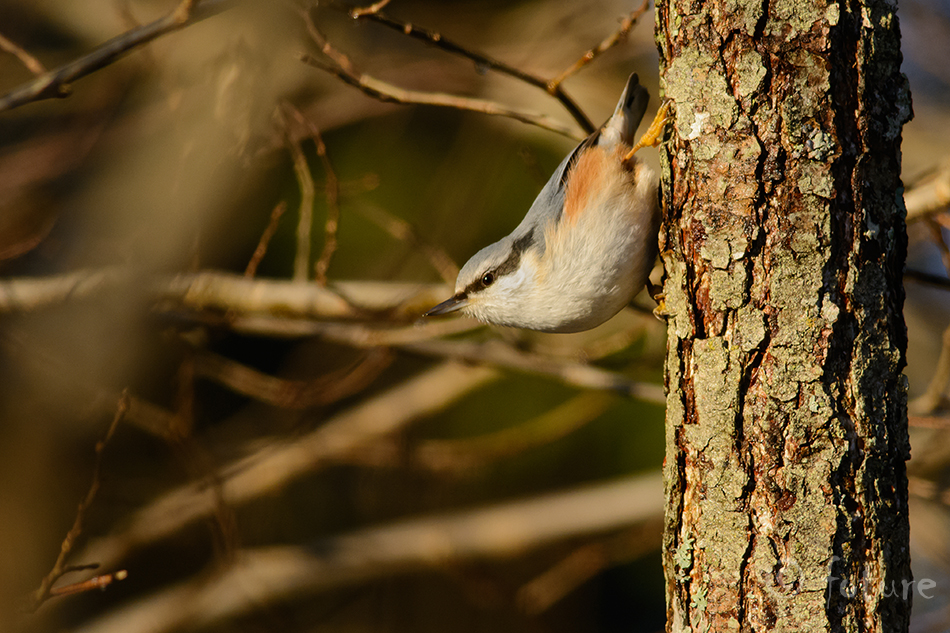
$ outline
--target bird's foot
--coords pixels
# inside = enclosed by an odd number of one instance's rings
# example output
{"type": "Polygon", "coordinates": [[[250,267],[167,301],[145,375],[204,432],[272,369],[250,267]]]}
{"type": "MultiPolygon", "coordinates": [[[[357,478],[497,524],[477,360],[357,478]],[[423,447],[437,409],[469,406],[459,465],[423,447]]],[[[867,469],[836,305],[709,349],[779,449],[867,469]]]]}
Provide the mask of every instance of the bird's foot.
{"type": "Polygon", "coordinates": [[[671,101],[666,101],[659,109],[653,121],[648,129],[625,156],[622,162],[626,163],[630,161],[636,152],[645,147],[656,147],[659,143],[665,127],[670,118],[671,101]]]}

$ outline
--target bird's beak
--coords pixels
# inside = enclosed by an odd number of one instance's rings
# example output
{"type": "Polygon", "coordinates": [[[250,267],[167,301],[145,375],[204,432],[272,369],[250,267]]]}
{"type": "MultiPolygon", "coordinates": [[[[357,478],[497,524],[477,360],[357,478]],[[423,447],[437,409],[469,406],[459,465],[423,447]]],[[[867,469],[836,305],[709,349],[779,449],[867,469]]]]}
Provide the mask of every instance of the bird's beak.
{"type": "Polygon", "coordinates": [[[437,316],[447,314],[461,309],[467,306],[469,302],[467,296],[463,293],[458,293],[449,299],[432,308],[422,315],[424,317],[437,316]]]}

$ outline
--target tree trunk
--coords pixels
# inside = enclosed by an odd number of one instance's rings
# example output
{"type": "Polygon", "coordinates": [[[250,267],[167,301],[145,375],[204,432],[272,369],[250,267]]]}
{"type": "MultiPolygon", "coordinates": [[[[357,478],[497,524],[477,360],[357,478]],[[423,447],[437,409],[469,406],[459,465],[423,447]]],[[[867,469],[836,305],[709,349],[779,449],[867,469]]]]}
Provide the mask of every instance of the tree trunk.
{"type": "Polygon", "coordinates": [[[906,344],[901,273],[907,248],[899,164],[901,129],[912,113],[906,79],[902,74],[896,4],[878,0],[861,3],[719,0],[706,3],[670,0],[656,7],[662,86],[675,108],[670,140],[662,149],[665,222],[660,236],[669,324],[666,481],[667,511],[664,544],[669,631],[906,631],[913,592],[908,547],[906,381],[902,373],[906,344]]]}

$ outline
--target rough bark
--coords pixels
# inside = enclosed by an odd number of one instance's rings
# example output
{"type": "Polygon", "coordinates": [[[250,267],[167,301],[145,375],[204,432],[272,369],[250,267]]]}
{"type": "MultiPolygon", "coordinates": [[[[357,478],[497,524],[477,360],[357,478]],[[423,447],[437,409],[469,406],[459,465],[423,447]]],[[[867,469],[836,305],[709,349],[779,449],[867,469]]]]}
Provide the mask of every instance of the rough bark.
{"type": "Polygon", "coordinates": [[[842,2],[781,0],[771,2],[670,0],[656,6],[662,87],[675,108],[670,140],[662,149],[665,222],[660,236],[669,324],[665,554],[669,630],[904,631],[908,625],[912,587],[908,553],[906,383],[902,372],[906,342],[901,274],[906,248],[900,165],[901,128],[911,115],[909,90],[902,73],[896,5],[880,0],[842,2]]]}

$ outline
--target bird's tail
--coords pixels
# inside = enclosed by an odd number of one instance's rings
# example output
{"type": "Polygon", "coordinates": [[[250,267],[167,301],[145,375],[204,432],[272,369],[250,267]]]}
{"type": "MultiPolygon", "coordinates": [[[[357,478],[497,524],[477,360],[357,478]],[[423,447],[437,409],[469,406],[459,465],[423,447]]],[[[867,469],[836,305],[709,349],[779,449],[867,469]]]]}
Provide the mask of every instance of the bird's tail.
{"type": "Polygon", "coordinates": [[[634,135],[646,111],[650,97],[649,93],[646,88],[639,84],[638,75],[634,72],[630,77],[613,114],[603,126],[597,144],[612,145],[622,142],[627,145],[632,145],[634,135]]]}

